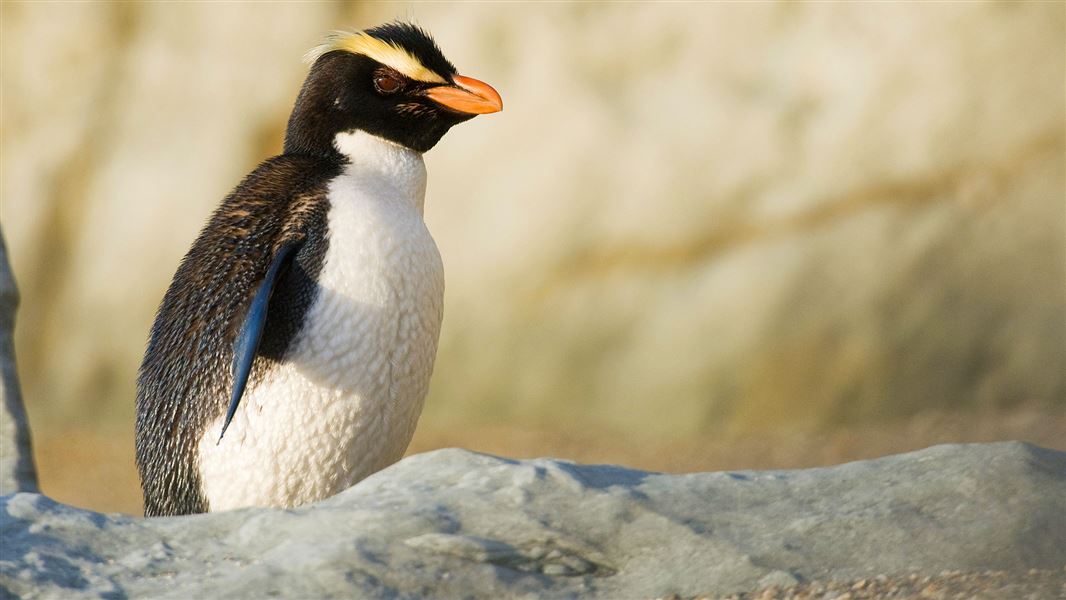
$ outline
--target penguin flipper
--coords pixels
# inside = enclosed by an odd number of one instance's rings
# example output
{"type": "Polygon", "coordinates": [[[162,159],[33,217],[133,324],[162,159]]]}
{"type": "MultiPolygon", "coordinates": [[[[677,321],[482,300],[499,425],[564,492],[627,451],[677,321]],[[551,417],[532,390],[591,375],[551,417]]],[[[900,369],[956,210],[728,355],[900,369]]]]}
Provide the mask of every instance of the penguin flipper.
{"type": "Polygon", "coordinates": [[[219,439],[216,445],[220,443],[234,415],[242,397],[261,338],[267,318],[269,301],[279,274],[293,259],[303,240],[293,240],[282,245],[275,255],[253,298],[234,344],[234,355],[232,367],[234,378],[234,384],[229,404],[219,439]]]}

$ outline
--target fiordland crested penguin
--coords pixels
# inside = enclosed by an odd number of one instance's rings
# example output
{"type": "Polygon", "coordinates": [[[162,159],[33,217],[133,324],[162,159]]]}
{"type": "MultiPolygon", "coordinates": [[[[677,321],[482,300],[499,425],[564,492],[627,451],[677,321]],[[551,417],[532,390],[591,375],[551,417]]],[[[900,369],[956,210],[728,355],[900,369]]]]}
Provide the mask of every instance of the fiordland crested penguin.
{"type": "Polygon", "coordinates": [[[307,55],[311,67],[288,122],[283,153],[262,163],[223,200],[180,264],[156,316],[138,379],[136,446],[146,516],[187,514],[252,506],[292,507],[328,497],[400,459],[410,441],[428,389],[442,317],[443,269],[439,252],[422,219],[426,177],[423,155],[455,124],[503,109],[500,95],[486,83],[460,75],[425,31],[407,23],[391,23],[359,32],[334,34],[307,55]]]}

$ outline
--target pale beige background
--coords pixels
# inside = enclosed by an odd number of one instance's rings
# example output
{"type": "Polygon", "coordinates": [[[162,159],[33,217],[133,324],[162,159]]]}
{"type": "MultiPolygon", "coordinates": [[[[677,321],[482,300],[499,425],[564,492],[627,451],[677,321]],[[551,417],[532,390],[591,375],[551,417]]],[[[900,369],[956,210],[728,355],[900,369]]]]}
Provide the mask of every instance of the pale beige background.
{"type": "MultiPolygon", "coordinates": [[[[2,220],[25,303],[16,333],[24,392],[43,444],[103,430],[128,471],[135,375],[154,310],[178,262],[213,207],[246,172],[280,148],[285,120],[306,69],[300,58],[326,31],[404,17],[428,28],[460,71],[494,84],[507,109],[456,128],[428,156],[427,220],[443,253],[448,281],[443,341],[421,432],[440,432],[442,443],[585,457],[550,432],[634,446],[774,432],[886,426],[925,414],[1036,414],[1010,430],[1010,436],[1055,439],[1066,408],[1066,307],[1064,141],[1066,10],[1061,3],[383,4],[3,3],[2,220]],[[491,431],[492,444],[478,446],[478,431],[491,431]]],[[[627,461],[631,454],[599,451],[597,459],[627,461]]],[[[939,441],[936,428],[920,441],[939,441]]]]}

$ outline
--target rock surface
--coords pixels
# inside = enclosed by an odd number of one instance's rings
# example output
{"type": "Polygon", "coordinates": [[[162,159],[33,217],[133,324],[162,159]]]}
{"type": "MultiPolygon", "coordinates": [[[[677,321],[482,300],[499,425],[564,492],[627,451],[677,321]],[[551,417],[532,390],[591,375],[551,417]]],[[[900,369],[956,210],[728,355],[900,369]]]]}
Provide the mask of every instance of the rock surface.
{"type": "Polygon", "coordinates": [[[29,492],[2,498],[0,594],[28,597],[331,597],[563,597],[648,598],[672,595],[727,594],[820,579],[853,579],[884,574],[996,571],[1061,570],[1066,561],[1066,453],[1014,443],[939,446],[912,453],[827,468],[776,472],[733,472],[666,475],[601,465],[582,465],[546,459],[519,461],[447,449],[411,457],[327,501],[295,510],[246,510],[178,518],[142,519],[86,512],[29,492]]]}
{"type": "Polygon", "coordinates": [[[38,490],[31,448],[29,425],[22,399],[16,364],[13,336],[15,317],[19,299],[17,287],[9,266],[4,238],[0,230],[0,495],[7,495],[18,491],[33,492],[38,490]]]}

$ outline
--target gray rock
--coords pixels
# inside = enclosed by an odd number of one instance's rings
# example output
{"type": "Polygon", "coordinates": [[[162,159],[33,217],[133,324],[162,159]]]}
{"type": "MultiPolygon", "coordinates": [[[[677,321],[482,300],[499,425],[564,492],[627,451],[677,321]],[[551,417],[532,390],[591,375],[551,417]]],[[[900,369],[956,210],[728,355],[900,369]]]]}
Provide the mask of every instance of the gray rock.
{"type": "Polygon", "coordinates": [[[819,469],[773,472],[734,472],[667,475],[601,465],[581,465],[549,459],[517,461],[458,450],[442,450],[411,457],[322,503],[294,510],[249,509],[216,514],[148,520],[82,511],[29,492],[6,497],[0,503],[3,543],[0,552],[0,593],[32,597],[361,597],[577,597],[630,598],[736,592],[808,580],[941,571],[1059,569],[1066,563],[1066,453],[1015,443],[939,446],[913,453],[819,469]]]}
{"type": "Polygon", "coordinates": [[[32,454],[28,422],[22,400],[16,365],[13,338],[15,316],[19,301],[18,290],[7,259],[7,252],[3,234],[0,230],[0,496],[21,491],[35,493],[38,489],[32,454]]]}

